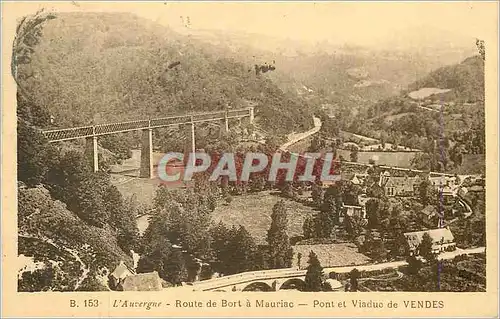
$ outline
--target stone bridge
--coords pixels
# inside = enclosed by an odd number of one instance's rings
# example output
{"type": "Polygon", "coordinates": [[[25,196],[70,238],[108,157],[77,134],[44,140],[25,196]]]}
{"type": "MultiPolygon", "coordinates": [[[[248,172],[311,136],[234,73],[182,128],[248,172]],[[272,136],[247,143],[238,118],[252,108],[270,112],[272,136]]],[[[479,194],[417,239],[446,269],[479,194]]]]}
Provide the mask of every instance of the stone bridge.
{"type": "MultiPolygon", "coordinates": [[[[180,288],[188,290],[199,291],[223,291],[227,292],[234,291],[250,291],[254,290],[267,291],[277,291],[287,289],[296,289],[300,290],[304,287],[306,270],[295,268],[285,268],[283,269],[277,269],[247,272],[206,280],[198,281],[186,284],[181,287],[174,287],[174,289],[180,288]]],[[[329,277],[341,274],[347,274],[355,268],[359,271],[377,271],[385,269],[397,269],[402,266],[406,266],[407,262],[404,260],[373,264],[354,265],[323,268],[323,273],[329,277]]],[[[478,247],[467,249],[458,249],[454,251],[441,253],[438,257],[439,260],[449,260],[461,255],[476,254],[485,252],[485,247],[478,247]]],[[[342,287],[331,287],[338,291],[342,287]]]]}
{"type": "Polygon", "coordinates": [[[306,270],[300,270],[296,268],[286,268],[284,269],[279,269],[248,272],[232,275],[191,283],[184,286],[187,288],[192,288],[196,291],[251,291],[255,290],[264,291],[277,291],[281,289],[297,289],[302,290],[305,284],[305,276],[306,270]]]}

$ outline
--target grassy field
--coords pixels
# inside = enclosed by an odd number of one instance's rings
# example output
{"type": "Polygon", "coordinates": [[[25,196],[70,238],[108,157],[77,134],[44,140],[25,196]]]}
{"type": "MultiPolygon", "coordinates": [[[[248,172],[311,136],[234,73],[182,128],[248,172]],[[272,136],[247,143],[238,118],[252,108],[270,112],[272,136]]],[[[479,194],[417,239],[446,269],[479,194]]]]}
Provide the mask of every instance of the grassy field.
{"type": "Polygon", "coordinates": [[[329,267],[353,265],[358,265],[368,263],[371,259],[360,253],[355,245],[351,243],[341,243],[337,244],[328,244],[306,245],[297,245],[293,247],[294,253],[293,262],[293,266],[298,266],[301,268],[307,267],[308,257],[311,250],[317,255],[322,267],[329,267]],[[298,264],[298,255],[300,252],[301,256],[300,264],[298,264]]]}
{"type": "MultiPolygon", "coordinates": [[[[233,201],[228,205],[219,205],[212,214],[212,219],[216,222],[222,221],[227,224],[236,226],[241,225],[245,227],[255,239],[259,243],[266,243],[267,230],[269,229],[271,222],[272,207],[282,198],[269,191],[233,197],[233,201]]],[[[289,237],[302,235],[302,228],[305,218],[313,214],[313,209],[296,202],[284,199],[288,210],[288,233],[289,237]]]]}
{"type": "Polygon", "coordinates": [[[458,167],[455,171],[459,174],[484,174],[485,172],[485,154],[464,154],[463,158],[463,162],[461,166],[458,167]]]}
{"type": "MultiPolygon", "coordinates": [[[[417,152],[363,152],[359,151],[358,154],[358,163],[369,163],[369,160],[375,156],[379,158],[376,160],[376,164],[378,165],[399,166],[397,167],[410,168],[411,166],[411,161],[415,156],[417,152]]],[[[338,154],[343,156],[346,160],[350,161],[350,155],[351,151],[347,150],[338,150],[338,154]]]]}
{"type": "Polygon", "coordinates": [[[112,174],[111,181],[117,188],[125,199],[129,198],[134,195],[140,203],[146,206],[151,206],[159,184],[159,179],[154,179],[140,178],[127,176],[116,174],[112,174]]]}

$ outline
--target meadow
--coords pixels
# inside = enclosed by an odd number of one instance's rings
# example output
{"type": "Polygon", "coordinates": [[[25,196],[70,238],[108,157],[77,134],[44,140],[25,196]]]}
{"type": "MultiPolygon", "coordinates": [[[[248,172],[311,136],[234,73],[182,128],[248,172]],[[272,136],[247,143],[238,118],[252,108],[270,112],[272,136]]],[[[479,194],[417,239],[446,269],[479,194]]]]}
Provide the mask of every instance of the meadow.
{"type": "MultiPolygon", "coordinates": [[[[215,223],[221,221],[228,225],[244,226],[254,238],[258,244],[265,244],[267,233],[271,223],[271,217],[273,206],[282,198],[274,192],[270,191],[261,192],[238,196],[234,196],[230,204],[223,204],[219,205],[212,214],[212,219],[215,223]]],[[[309,216],[312,216],[314,212],[313,208],[304,205],[287,199],[284,199],[288,214],[288,227],[287,232],[289,237],[297,236],[301,236],[303,232],[302,228],[304,220],[309,216]]]]}

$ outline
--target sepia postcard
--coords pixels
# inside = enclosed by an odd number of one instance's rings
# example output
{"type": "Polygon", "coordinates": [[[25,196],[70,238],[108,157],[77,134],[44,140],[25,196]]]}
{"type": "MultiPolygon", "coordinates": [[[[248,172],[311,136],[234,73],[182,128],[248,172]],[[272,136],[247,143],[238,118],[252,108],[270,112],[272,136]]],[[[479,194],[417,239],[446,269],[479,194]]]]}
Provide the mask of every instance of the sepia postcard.
{"type": "Polygon", "coordinates": [[[174,2],[10,1],[2,5],[2,317],[461,317],[498,318],[498,1],[433,2],[429,1],[231,2],[174,2]]]}

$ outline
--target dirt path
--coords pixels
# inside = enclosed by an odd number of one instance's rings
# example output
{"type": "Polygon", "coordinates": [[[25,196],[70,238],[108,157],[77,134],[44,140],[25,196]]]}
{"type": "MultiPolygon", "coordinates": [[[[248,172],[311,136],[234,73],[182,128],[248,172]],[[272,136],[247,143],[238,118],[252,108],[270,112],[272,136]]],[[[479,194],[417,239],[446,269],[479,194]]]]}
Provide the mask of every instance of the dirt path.
{"type": "Polygon", "coordinates": [[[43,238],[38,237],[29,235],[18,234],[19,237],[38,240],[49,244],[61,251],[64,251],[68,253],[80,264],[80,268],[82,271],[82,273],[78,279],[75,285],[74,290],[77,290],[86,278],[87,278],[90,271],[89,267],[83,262],[79,256],[77,251],[64,247],[62,247],[54,242],[54,241],[48,238],[43,237],[43,238]]]}

